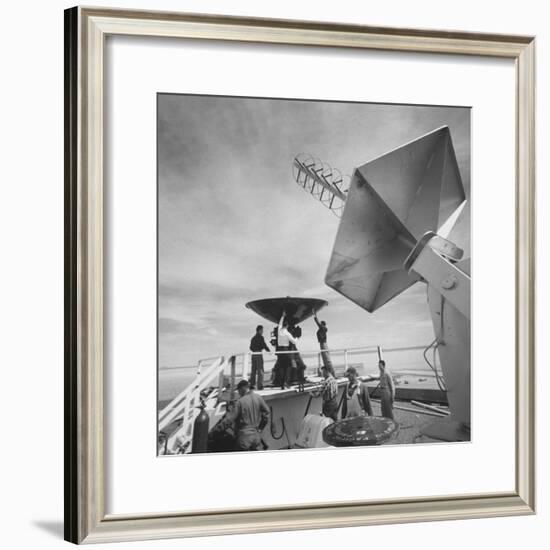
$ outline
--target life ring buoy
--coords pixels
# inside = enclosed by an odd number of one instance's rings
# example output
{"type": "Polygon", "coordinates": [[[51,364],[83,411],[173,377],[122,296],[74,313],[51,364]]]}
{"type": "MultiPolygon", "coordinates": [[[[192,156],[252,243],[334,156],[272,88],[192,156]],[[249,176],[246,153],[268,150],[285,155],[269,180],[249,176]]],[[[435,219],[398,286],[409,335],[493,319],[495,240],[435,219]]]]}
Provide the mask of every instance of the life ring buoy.
{"type": "Polygon", "coordinates": [[[383,417],[358,416],[338,421],[326,427],[323,431],[323,439],[327,444],[338,447],[351,446],[360,446],[379,445],[390,439],[398,431],[398,426],[393,420],[383,417]]]}

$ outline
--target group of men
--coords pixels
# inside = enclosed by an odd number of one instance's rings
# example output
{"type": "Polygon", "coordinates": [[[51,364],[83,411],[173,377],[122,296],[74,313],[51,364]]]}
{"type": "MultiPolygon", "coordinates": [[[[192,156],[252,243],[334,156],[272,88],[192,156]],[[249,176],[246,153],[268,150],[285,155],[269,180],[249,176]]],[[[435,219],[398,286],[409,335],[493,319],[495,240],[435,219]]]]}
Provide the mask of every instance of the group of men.
{"type": "MultiPolygon", "coordinates": [[[[213,440],[209,444],[217,446],[217,450],[226,450],[255,451],[268,448],[262,438],[262,432],[269,422],[270,418],[270,410],[263,398],[252,389],[248,380],[244,379],[238,383],[237,388],[239,399],[233,403],[222,421],[217,425],[212,434],[213,440]]],[[[373,416],[373,411],[368,386],[360,380],[357,369],[352,366],[347,369],[345,374],[348,381],[341,398],[338,397],[338,382],[325,363],[321,368],[324,380],[318,395],[322,396],[322,414],[337,422],[341,407],[341,419],[362,416],[373,416]]],[[[387,370],[384,361],[379,360],[380,380],[381,415],[393,419],[393,405],[395,390],[393,379],[387,370]]]]}
{"type": "MultiPolygon", "coordinates": [[[[272,342],[276,349],[277,359],[273,374],[273,384],[283,389],[289,387],[294,375],[299,384],[305,382],[305,365],[297,349],[297,340],[301,335],[301,330],[284,311],[278,325],[274,330],[272,342]]],[[[323,385],[321,392],[323,399],[323,414],[336,420],[340,404],[337,399],[338,385],[327,342],[328,329],[325,320],[319,320],[315,313],[314,320],[317,326],[316,336],[321,350],[323,385]]],[[[342,399],[342,418],[362,414],[373,415],[367,386],[359,380],[357,369],[352,366],[347,369],[345,375],[348,379],[347,392],[342,399]]],[[[255,334],[251,340],[252,361],[250,383],[253,388],[263,389],[264,372],[262,351],[270,351],[263,336],[263,325],[257,325],[255,334]]],[[[386,369],[385,360],[379,359],[380,382],[378,388],[381,402],[382,416],[393,418],[393,402],[395,391],[393,379],[386,369]]]]}
{"type": "MultiPolygon", "coordinates": [[[[324,380],[320,392],[322,399],[322,411],[323,415],[337,421],[340,408],[342,419],[360,416],[373,416],[373,413],[368,386],[360,380],[357,369],[351,365],[345,372],[348,382],[339,402],[338,395],[338,383],[335,377],[326,364],[321,367],[324,380]]],[[[393,404],[395,396],[395,386],[391,374],[387,371],[385,361],[380,359],[379,363],[380,379],[377,389],[380,391],[381,411],[382,416],[393,419],[393,404]]]]}
{"type": "MultiPolygon", "coordinates": [[[[264,380],[263,351],[270,351],[263,336],[263,325],[258,325],[250,343],[252,354],[252,360],[250,380],[243,379],[236,385],[240,398],[231,405],[225,417],[216,427],[213,436],[217,438],[218,450],[232,450],[253,451],[267,448],[261,437],[263,429],[269,424],[270,410],[263,398],[254,389],[262,390],[264,380]]],[[[339,399],[339,389],[327,344],[327,327],[325,321],[319,321],[315,314],[314,319],[318,327],[317,337],[321,350],[323,382],[319,391],[312,393],[322,397],[322,414],[337,422],[339,415],[341,419],[359,416],[373,416],[373,411],[368,386],[360,380],[357,369],[351,365],[345,372],[348,381],[341,397],[339,399]]],[[[298,371],[298,380],[305,380],[303,373],[305,367],[297,350],[298,327],[283,313],[275,334],[277,359],[274,376],[282,388],[288,387],[295,364],[298,371]]],[[[394,382],[383,360],[379,360],[380,380],[379,386],[382,416],[393,418],[393,403],[395,392],[394,382]]]]}
{"type": "MultiPolygon", "coordinates": [[[[271,343],[275,348],[278,357],[273,370],[273,385],[278,386],[282,389],[290,387],[291,382],[295,380],[300,384],[304,384],[306,366],[297,348],[297,344],[302,332],[300,327],[294,323],[293,319],[284,312],[277,327],[273,329],[271,343]]],[[[251,386],[260,390],[264,388],[264,380],[263,351],[270,351],[263,336],[264,327],[258,324],[255,334],[251,340],[249,349],[252,353],[250,382],[251,386]]],[[[328,329],[325,321],[319,321],[315,313],[314,318],[318,328],[316,335],[322,352],[321,356],[323,364],[334,377],[335,374],[328,349],[327,338],[328,329]]]]}

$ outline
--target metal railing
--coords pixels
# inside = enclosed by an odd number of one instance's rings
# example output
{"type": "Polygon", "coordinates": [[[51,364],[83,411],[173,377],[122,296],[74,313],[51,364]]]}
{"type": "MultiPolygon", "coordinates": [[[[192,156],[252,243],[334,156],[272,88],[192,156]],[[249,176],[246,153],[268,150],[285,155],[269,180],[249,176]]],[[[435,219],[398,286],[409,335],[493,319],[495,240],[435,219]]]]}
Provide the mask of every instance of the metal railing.
{"type": "Polygon", "coordinates": [[[229,362],[221,356],[214,360],[203,370],[204,365],[208,360],[200,360],[197,367],[197,374],[194,381],[159,412],[159,431],[163,431],[172,423],[181,420],[179,427],[166,436],[164,447],[165,451],[186,453],[192,450],[193,427],[195,419],[199,413],[202,397],[205,402],[207,408],[214,408],[220,388],[212,388],[212,381],[223,373],[229,362]],[[210,390],[207,394],[203,395],[206,390],[210,390]]]}
{"type": "MultiPolygon", "coordinates": [[[[318,372],[322,364],[323,355],[329,355],[336,371],[343,374],[349,366],[361,367],[363,370],[367,363],[366,359],[371,356],[378,356],[379,351],[385,356],[401,352],[416,351],[414,350],[423,351],[427,346],[422,346],[383,348],[376,346],[369,346],[349,348],[333,348],[310,350],[303,351],[299,350],[260,352],[247,352],[235,355],[237,366],[237,372],[240,372],[240,378],[248,378],[250,373],[251,357],[254,355],[263,355],[264,359],[264,370],[275,364],[278,355],[288,354],[292,355],[298,353],[306,364],[306,373],[318,372]]],[[[373,370],[377,371],[377,359],[373,364],[373,370]]]]}
{"type": "Polygon", "coordinates": [[[257,352],[248,351],[234,355],[227,359],[223,357],[202,359],[198,362],[195,380],[188,386],[159,412],[159,431],[162,431],[174,422],[181,421],[180,425],[166,437],[165,447],[172,453],[176,452],[187,453],[192,451],[193,424],[199,410],[201,395],[205,401],[207,411],[217,411],[218,399],[221,392],[229,387],[230,393],[230,400],[235,398],[235,389],[237,381],[241,379],[249,379],[251,372],[251,356],[261,354],[264,358],[264,371],[274,366],[279,355],[299,353],[306,366],[305,374],[319,374],[323,355],[328,354],[337,374],[342,375],[349,366],[357,367],[359,374],[368,374],[364,369],[370,363],[369,359],[374,355],[378,358],[372,362],[372,370],[377,372],[377,360],[383,352],[385,358],[395,353],[425,350],[426,346],[383,348],[376,346],[363,346],[365,347],[328,349],[257,352]],[[217,386],[212,382],[217,378],[217,386]]]}

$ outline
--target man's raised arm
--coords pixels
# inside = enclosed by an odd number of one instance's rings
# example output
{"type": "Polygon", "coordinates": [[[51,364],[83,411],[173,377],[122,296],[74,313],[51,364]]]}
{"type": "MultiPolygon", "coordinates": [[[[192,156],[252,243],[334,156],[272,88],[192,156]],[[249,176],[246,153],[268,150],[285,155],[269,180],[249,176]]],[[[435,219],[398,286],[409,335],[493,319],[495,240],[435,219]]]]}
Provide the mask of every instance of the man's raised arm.
{"type": "Polygon", "coordinates": [[[321,324],[318,319],[316,312],[314,314],[314,320],[318,327],[321,328],[321,324]]]}

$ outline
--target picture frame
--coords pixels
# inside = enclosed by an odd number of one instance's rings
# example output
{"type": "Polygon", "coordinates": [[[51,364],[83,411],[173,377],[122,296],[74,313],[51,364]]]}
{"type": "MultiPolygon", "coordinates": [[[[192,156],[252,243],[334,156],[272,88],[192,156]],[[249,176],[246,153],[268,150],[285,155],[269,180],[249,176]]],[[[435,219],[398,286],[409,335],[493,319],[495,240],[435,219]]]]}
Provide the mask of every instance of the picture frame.
{"type": "Polygon", "coordinates": [[[89,543],[349,526],[529,514],[535,512],[535,178],[535,138],[534,119],[535,97],[535,37],[424,30],[161,12],[77,7],[65,11],[65,539],[74,543],[89,543]],[[105,38],[113,35],[161,37],[281,44],[296,46],[322,46],[404,52],[437,53],[514,59],[516,75],[516,213],[515,328],[516,344],[515,371],[515,490],[511,492],[470,495],[457,494],[425,498],[403,498],[375,501],[285,506],[162,514],[114,516],[105,513],[106,484],[103,428],[105,424],[104,327],[104,119],[105,97],[104,76],[105,38]]]}

